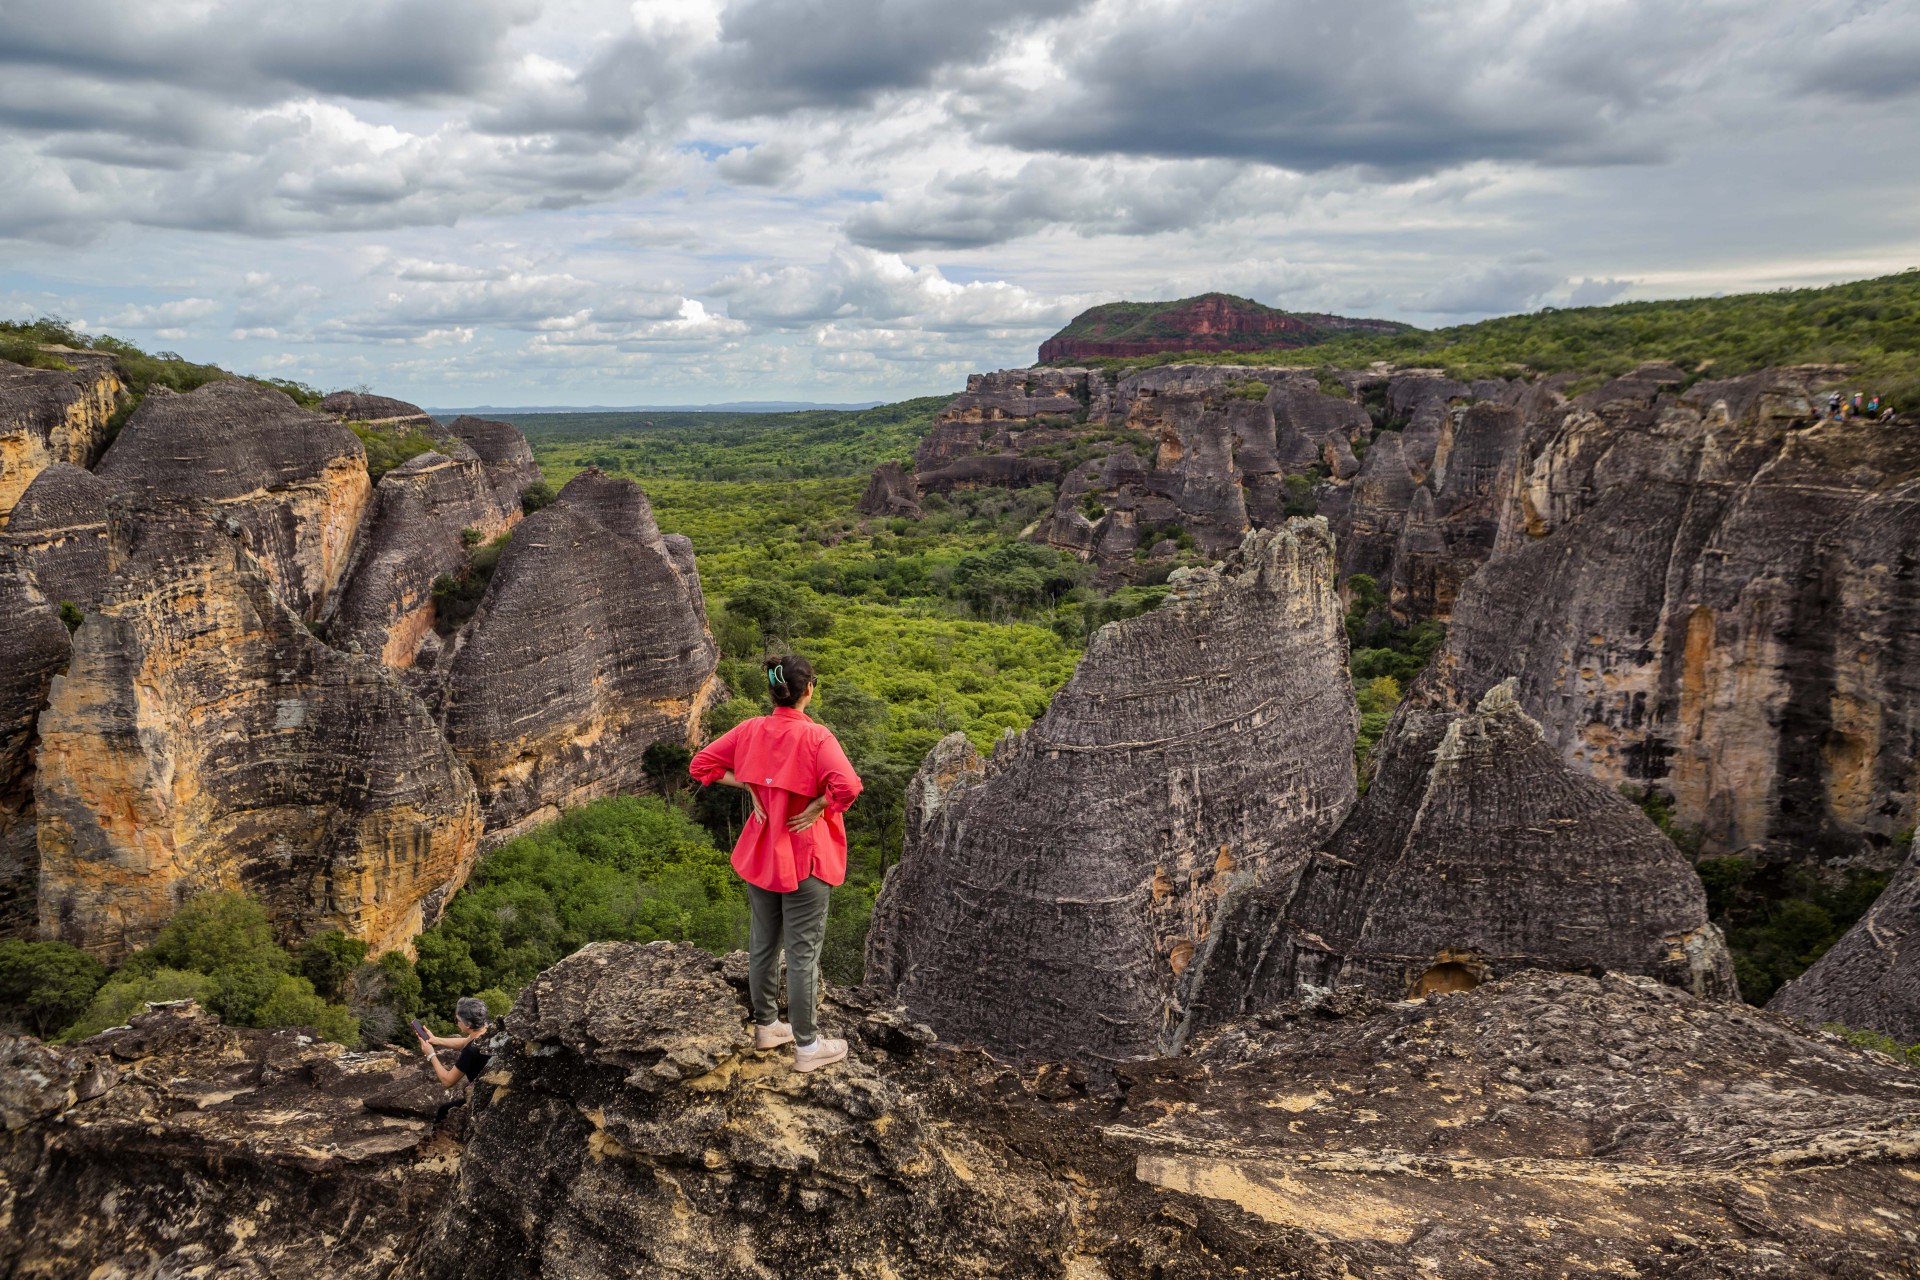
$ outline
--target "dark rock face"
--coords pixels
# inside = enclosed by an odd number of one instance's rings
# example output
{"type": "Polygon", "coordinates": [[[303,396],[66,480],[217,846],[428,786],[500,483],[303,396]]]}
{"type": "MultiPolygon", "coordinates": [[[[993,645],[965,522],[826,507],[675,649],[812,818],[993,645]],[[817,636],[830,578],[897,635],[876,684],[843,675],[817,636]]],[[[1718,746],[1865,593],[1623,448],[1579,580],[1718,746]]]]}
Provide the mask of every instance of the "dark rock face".
{"type": "Polygon", "coordinates": [[[1447,419],[1429,473],[1429,481],[1406,510],[1391,573],[1393,609],[1402,616],[1420,619],[1447,619],[1462,585],[1492,553],[1512,488],[1526,424],[1517,408],[1483,402],[1466,409],[1457,422],[1447,419]]]}
{"type": "Polygon", "coordinates": [[[1355,987],[1393,999],[1465,986],[1527,968],[1644,974],[1718,1000],[1736,997],[1731,958],[1707,914],[1704,892],[1691,866],[1639,809],[1599,782],[1572,772],[1515,702],[1510,685],[1497,686],[1470,712],[1453,704],[1439,680],[1427,679],[1399,711],[1380,749],[1380,766],[1368,793],[1291,890],[1254,895],[1226,930],[1212,972],[1241,986],[1237,1006],[1219,985],[1210,994],[1214,1017],[1267,1008],[1307,990],[1355,987]]]}
{"type": "Polygon", "coordinates": [[[870,517],[892,518],[899,517],[918,519],[922,514],[919,502],[919,490],[912,475],[908,473],[896,462],[887,462],[876,468],[858,505],[860,514],[870,517]]]}
{"type": "Polygon", "coordinates": [[[1770,1010],[1803,1018],[1812,1023],[1838,1022],[1850,1028],[1878,1030],[1905,1043],[1920,1042],[1920,838],[1913,850],[1865,917],[1860,920],[1807,971],[1781,988],[1767,1004],[1770,1010]]]}
{"type": "Polygon", "coordinates": [[[336,1276],[367,1280],[394,1275],[452,1183],[453,1145],[424,1122],[368,1110],[364,1099],[400,1079],[419,1079],[419,1059],[380,1054],[350,1054],[297,1033],[229,1029],[187,1001],[135,1016],[131,1025],[67,1050],[0,1035],[0,1079],[32,1085],[17,1091],[0,1083],[0,1202],[0,1271],[17,1276],[336,1276]]]}
{"type": "Polygon", "coordinates": [[[524,493],[543,478],[528,442],[519,430],[511,424],[464,415],[447,425],[446,432],[471,447],[484,464],[504,505],[518,507],[524,493]]]}
{"type": "Polygon", "coordinates": [[[467,873],[480,831],[473,783],[421,702],[376,662],[327,648],[285,607],[264,570],[238,542],[203,519],[179,513],[128,520],[115,534],[125,540],[102,600],[75,635],[71,662],[53,684],[40,722],[34,786],[40,861],[40,931],[115,960],[148,940],[194,890],[239,887],[256,894],[291,934],[336,926],[382,949],[404,946],[467,873]]]}
{"type": "Polygon", "coordinates": [[[1673,795],[1680,820],[1703,827],[1706,849],[1805,859],[1865,858],[1885,865],[1900,856],[1889,837],[1913,823],[1920,762],[1920,436],[1861,422],[1813,424],[1805,377],[1790,371],[1695,385],[1681,394],[1661,389],[1678,374],[1657,369],[1586,394],[1556,424],[1537,429],[1526,442],[1493,557],[1459,590],[1446,647],[1468,698],[1513,675],[1521,703],[1575,768],[1607,783],[1654,783],[1673,795]]]}
{"type": "Polygon", "coordinates": [[[326,616],[328,638],[334,645],[377,655],[384,664],[401,668],[412,665],[423,641],[432,634],[435,615],[432,588],[439,575],[459,573],[469,559],[468,539],[482,544],[508,529],[521,517],[518,502],[505,506],[476,453],[456,442],[457,459],[438,452],[425,453],[385,473],[375,489],[371,515],[349,581],[326,616]]]}
{"type": "Polygon", "coordinates": [[[156,387],[129,419],[96,470],[100,479],[156,505],[208,505],[236,523],[287,605],[303,617],[312,619],[343,573],[370,489],[363,446],[350,430],[324,415],[303,410],[278,391],[236,378],[208,384],[184,396],[156,387]]]}
{"type": "Polygon", "coordinates": [[[433,426],[433,420],[423,409],[410,403],[383,396],[339,390],[324,397],[320,403],[320,411],[334,418],[392,429],[405,429],[433,426]]]}
{"type": "Polygon", "coordinates": [[[478,612],[459,638],[438,694],[445,733],[479,784],[490,842],[508,837],[571,806],[620,790],[645,786],[641,755],[652,741],[688,742],[696,737],[704,710],[716,693],[717,652],[705,624],[690,546],[671,545],[659,535],[644,493],[635,484],[589,469],[570,481],[554,504],[522,522],[501,558],[478,612]]]}
{"type": "Polygon", "coordinates": [[[1351,755],[1355,726],[1329,536],[1321,522],[1295,520],[1284,530],[1252,534],[1221,569],[1175,573],[1176,593],[1155,612],[1102,628],[1045,716],[980,764],[962,739],[950,739],[932,754],[910,788],[907,851],[885,881],[869,933],[867,975],[941,1031],[1016,1057],[1070,1057],[1097,1067],[1170,1050],[1182,1037],[1190,996],[1207,968],[1211,931],[1222,896],[1235,889],[1285,878],[1343,816],[1355,797],[1351,755]]]}
{"type": "Polygon", "coordinates": [[[1201,1279],[1219,1267],[1264,1268],[1327,1258],[1314,1242],[1193,1196],[1160,1194],[1134,1178],[1132,1152],[1099,1139],[1095,1111],[1059,1071],[1059,1103],[984,1055],[929,1049],[930,1033],[842,991],[829,992],[825,1016],[855,1042],[849,1062],[806,1076],[789,1070],[786,1051],[753,1052],[743,996],[720,962],[686,945],[597,944],[577,952],[526,989],[508,1022],[510,1045],[487,1076],[456,1194],[419,1254],[429,1280],[696,1275],[722,1280],[888,1276],[917,1280],[956,1275],[1201,1279]]]}
{"type": "Polygon", "coordinates": [[[0,528],[7,524],[10,512],[37,475],[57,462],[85,468],[95,461],[106,444],[109,421],[126,395],[111,357],[94,353],[60,350],[59,357],[74,368],[67,370],[32,369],[0,359],[0,528]]]}
{"type": "Polygon", "coordinates": [[[33,751],[36,744],[36,721],[53,677],[68,662],[69,636],[52,604],[34,588],[25,566],[15,551],[0,545],[0,701],[0,937],[26,936],[36,926],[36,891],[39,869],[33,801],[33,751]]]}
{"type": "Polygon", "coordinates": [[[35,583],[50,602],[71,602],[84,609],[95,603],[109,573],[108,502],[113,488],[91,473],[70,464],[54,463],[35,477],[16,506],[5,530],[5,540],[30,567],[35,583]]]}

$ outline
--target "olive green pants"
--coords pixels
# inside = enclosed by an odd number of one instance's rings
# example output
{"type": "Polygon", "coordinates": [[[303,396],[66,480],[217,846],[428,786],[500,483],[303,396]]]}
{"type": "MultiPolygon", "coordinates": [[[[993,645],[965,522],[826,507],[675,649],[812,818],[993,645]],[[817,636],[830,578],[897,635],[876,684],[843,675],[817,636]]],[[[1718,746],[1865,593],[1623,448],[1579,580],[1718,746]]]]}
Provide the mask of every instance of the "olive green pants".
{"type": "Polygon", "coordinates": [[[811,1045],[817,1036],[816,1014],[821,952],[828,916],[830,885],[811,876],[787,894],[747,885],[751,909],[749,989],[753,1019],[757,1025],[770,1025],[778,1021],[777,982],[783,939],[786,953],[788,1013],[795,1040],[798,1045],[811,1045]]]}

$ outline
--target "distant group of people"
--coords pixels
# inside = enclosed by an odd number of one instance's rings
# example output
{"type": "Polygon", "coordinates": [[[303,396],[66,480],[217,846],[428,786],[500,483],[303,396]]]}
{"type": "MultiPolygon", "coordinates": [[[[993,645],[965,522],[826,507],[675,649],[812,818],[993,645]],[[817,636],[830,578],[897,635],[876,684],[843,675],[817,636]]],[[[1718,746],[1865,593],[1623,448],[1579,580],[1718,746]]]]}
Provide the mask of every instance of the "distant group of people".
{"type": "Polygon", "coordinates": [[[1827,415],[1828,420],[1846,421],[1853,419],[1864,418],[1880,422],[1891,422],[1896,414],[1890,401],[1883,406],[1881,397],[1877,393],[1870,396],[1856,390],[1849,399],[1836,389],[1829,396],[1827,415]]]}

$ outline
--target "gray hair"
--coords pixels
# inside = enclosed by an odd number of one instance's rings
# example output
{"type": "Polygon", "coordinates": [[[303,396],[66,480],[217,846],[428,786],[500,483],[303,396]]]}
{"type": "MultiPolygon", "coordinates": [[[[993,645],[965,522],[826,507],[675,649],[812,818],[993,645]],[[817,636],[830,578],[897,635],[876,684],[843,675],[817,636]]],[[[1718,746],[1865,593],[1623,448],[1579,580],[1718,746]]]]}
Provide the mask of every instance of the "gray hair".
{"type": "Polygon", "coordinates": [[[456,1019],[471,1027],[485,1027],[489,1017],[489,1011],[484,1001],[477,997],[470,996],[459,999],[455,1008],[456,1019]]]}

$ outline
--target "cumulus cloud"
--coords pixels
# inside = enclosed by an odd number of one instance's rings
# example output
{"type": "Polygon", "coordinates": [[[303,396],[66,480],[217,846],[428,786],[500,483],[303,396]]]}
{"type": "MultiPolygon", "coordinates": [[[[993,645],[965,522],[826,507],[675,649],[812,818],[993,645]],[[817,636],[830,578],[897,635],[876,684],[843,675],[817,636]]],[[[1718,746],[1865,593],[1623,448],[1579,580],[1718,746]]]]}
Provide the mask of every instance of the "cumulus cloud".
{"type": "Polygon", "coordinates": [[[716,282],[710,292],[727,299],[732,317],[777,327],[808,326],[830,321],[843,325],[911,320],[916,328],[935,331],[1045,328],[1069,318],[1072,299],[1043,298],[1006,281],[954,282],[933,266],[913,266],[897,255],[849,247],[836,252],[819,267],[789,266],[767,271],[745,268],[716,282]]]}
{"type": "Polygon", "coordinates": [[[802,153],[799,147],[783,142],[770,142],[749,146],[736,147],[716,158],[715,167],[720,176],[730,182],[746,186],[774,187],[783,183],[795,173],[802,159],[802,153]]]}

